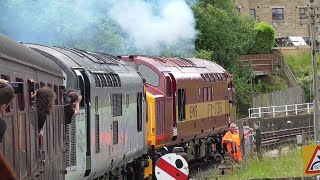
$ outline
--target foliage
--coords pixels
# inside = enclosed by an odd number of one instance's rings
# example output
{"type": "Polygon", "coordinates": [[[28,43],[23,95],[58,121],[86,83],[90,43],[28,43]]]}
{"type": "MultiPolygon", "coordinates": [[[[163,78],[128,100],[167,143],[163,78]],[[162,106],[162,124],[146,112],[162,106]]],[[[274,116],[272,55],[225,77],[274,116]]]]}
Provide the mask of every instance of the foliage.
{"type": "Polygon", "coordinates": [[[233,75],[234,79],[234,85],[236,92],[236,97],[237,115],[241,117],[246,116],[247,116],[247,112],[251,105],[253,92],[257,92],[261,89],[260,84],[261,83],[256,83],[259,85],[254,85],[252,81],[252,70],[249,65],[241,63],[238,63],[238,65],[232,67],[231,71],[233,75]]]}
{"type": "Polygon", "coordinates": [[[205,59],[210,60],[211,58],[211,56],[213,52],[211,51],[201,49],[197,51],[196,51],[194,55],[196,57],[201,59],[205,59]]]}
{"type": "Polygon", "coordinates": [[[255,35],[254,45],[252,48],[250,53],[255,54],[264,54],[271,53],[272,51],[272,47],[274,46],[275,38],[275,34],[274,36],[275,31],[273,27],[267,23],[265,22],[261,22],[257,24],[254,29],[255,35]]]}
{"type": "Polygon", "coordinates": [[[196,51],[204,50],[211,51],[212,54],[210,59],[215,61],[219,64],[228,69],[233,65],[239,54],[245,54],[250,48],[254,35],[254,21],[247,17],[242,17],[237,14],[234,2],[231,0],[226,0],[222,1],[218,0],[200,0],[197,4],[193,6],[194,13],[196,18],[197,25],[196,26],[199,32],[198,37],[196,40],[196,51]]]}
{"type": "Polygon", "coordinates": [[[255,23],[252,18],[238,15],[235,4],[232,0],[226,0],[222,1],[218,0],[199,0],[197,4],[193,6],[193,8],[197,23],[196,27],[199,32],[198,37],[196,40],[196,57],[207,59],[216,62],[232,73],[234,77],[234,85],[236,90],[237,96],[236,104],[238,108],[238,115],[246,117],[248,108],[251,106],[252,99],[252,95],[254,91],[260,92],[261,86],[259,83],[255,84],[252,83],[252,69],[248,66],[240,63],[237,61],[239,54],[246,54],[251,50],[254,43],[254,27],[255,23]]]}
{"type": "Polygon", "coordinates": [[[262,78],[261,79],[260,81],[262,86],[261,88],[261,92],[264,93],[269,93],[275,91],[286,89],[288,88],[288,84],[287,79],[285,79],[279,75],[273,74],[271,74],[267,76],[262,78]]]}
{"type": "Polygon", "coordinates": [[[270,157],[264,157],[261,162],[257,157],[250,157],[248,160],[248,165],[247,169],[241,169],[229,175],[218,178],[229,180],[249,179],[254,178],[271,178],[294,177],[299,177],[303,176],[302,169],[302,164],[303,166],[302,159],[301,148],[294,147],[293,150],[289,150],[286,154],[281,154],[278,158],[270,157]]]}
{"type": "MultiPolygon", "coordinates": [[[[286,62],[296,78],[299,84],[303,87],[305,94],[305,98],[306,102],[311,102],[313,99],[313,93],[312,84],[313,80],[312,71],[312,67],[311,54],[310,50],[306,50],[308,51],[299,51],[296,53],[283,53],[286,62]]],[[[320,57],[318,54],[317,59],[318,64],[320,63],[320,57]]],[[[318,78],[320,76],[319,67],[318,65],[318,78]]]]}

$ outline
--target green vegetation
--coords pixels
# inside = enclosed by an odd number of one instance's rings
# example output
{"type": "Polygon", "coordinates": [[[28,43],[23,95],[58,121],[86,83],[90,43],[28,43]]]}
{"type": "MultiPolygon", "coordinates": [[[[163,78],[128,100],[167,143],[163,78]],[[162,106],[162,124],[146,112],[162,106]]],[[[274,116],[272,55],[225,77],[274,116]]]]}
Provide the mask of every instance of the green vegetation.
{"type": "MultiPolygon", "coordinates": [[[[300,85],[304,88],[305,94],[305,98],[307,102],[311,102],[313,98],[312,91],[312,78],[313,80],[312,74],[312,70],[311,51],[309,50],[305,50],[303,51],[299,51],[295,53],[283,53],[286,61],[294,75],[297,79],[300,85]]],[[[317,60],[318,64],[320,63],[319,59],[320,57],[318,54],[317,60]]],[[[318,67],[318,78],[320,74],[318,67]]]]}
{"type": "Polygon", "coordinates": [[[254,178],[269,178],[292,177],[297,177],[302,176],[302,166],[303,168],[301,149],[299,148],[294,148],[293,150],[289,150],[286,154],[282,154],[278,157],[274,158],[275,157],[264,157],[260,162],[257,157],[253,156],[248,159],[248,164],[247,169],[240,169],[227,175],[223,176],[219,175],[218,179],[234,180],[238,180],[254,178]]]}
{"type": "Polygon", "coordinates": [[[251,52],[253,54],[265,54],[270,53],[272,52],[272,48],[274,45],[275,39],[275,35],[274,37],[275,32],[274,28],[270,25],[264,22],[261,22],[256,25],[254,29],[255,35],[254,45],[251,52]]]}
{"type": "Polygon", "coordinates": [[[243,117],[247,116],[247,111],[250,107],[252,102],[252,95],[264,92],[268,92],[274,90],[278,90],[285,86],[284,84],[278,84],[270,86],[266,81],[254,80],[252,74],[252,69],[248,66],[237,61],[240,55],[244,54],[263,53],[270,53],[272,49],[275,37],[274,36],[274,28],[266,23],[261,23],[255,24],[255,21],[250,17],[238,15],[234,1],[230,0],[219,1],[217,0],[200,0],[192,7],[196,18],[196,27],[199,32],[196,42],[196,51],[195,56],[217,62],[220,65],[229,71],[234,77],[234,84],[237,94],[237,114],[239,117],[243,117]]]}

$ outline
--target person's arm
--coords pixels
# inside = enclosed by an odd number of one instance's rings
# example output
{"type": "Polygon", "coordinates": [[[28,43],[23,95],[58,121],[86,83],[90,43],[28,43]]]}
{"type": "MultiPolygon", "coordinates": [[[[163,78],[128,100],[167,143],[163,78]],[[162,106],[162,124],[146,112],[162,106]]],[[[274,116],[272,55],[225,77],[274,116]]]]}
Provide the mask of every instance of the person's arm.
{"type": "Polygon", "coordinates": [[[74,112],[73,116],[80,114],[79,113],[80,107],[80,103],[82,99],[82,98],[81,94],[76,101],[75,104],[74,112]]]}
{"type": "Polygon", "coordinates": [[[251,128],[249,128],[249,130],[244,132],[244,136],[246,136],[251,133],[253,129],[251,128]]]}

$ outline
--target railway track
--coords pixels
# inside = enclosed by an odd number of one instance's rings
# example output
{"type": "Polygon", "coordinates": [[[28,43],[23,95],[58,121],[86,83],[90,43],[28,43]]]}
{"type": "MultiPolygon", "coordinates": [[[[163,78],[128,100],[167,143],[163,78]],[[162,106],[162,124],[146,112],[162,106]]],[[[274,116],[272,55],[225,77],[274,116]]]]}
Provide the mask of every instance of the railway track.
{"type": "Polygon", "coordinates": [[[307,126],[309,127],[305,127],[297,128],[287,129],[276,131],[262,132],[261,135],[261,147],[266,148],[271,148],[280,144],[287,143],[291,143],[296,141],[296,136],[298,135],[302,135],[302,134],[306,137],[311,137],[313,134],[313,126],[307,126]]]}

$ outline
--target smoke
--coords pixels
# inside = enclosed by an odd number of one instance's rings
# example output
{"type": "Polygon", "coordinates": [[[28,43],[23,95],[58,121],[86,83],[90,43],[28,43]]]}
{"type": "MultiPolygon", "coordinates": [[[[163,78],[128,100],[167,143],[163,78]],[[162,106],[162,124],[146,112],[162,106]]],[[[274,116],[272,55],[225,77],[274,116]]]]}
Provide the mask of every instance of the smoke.
{"type": "Polygon", "coordinates": [[[193,53],[194,47],[194,43],[197,33],[195,29],[195,21],[192,10],[185,0],[123,0],[119,1],[115,0],[79,0],[71,2],[70,0],[35,0],[31,1],[19,0],[2,0],[4,1],[0,6],[0,32],[1,32],[18,41],[38,43],[42,44],[72,47],[97,51],[101,51],[113,54],[150,54],[157,55],[165,53],[167,54],[189,56],[193,53]]]}

